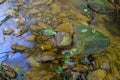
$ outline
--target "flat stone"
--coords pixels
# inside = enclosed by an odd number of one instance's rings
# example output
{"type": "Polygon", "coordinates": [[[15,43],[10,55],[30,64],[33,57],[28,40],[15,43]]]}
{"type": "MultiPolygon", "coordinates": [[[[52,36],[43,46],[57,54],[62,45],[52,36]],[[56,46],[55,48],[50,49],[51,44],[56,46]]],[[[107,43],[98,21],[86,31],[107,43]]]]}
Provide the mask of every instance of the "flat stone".
{"type": "Polygon", "coordinates": [[[51,2],[51,0],[44,0],[42,1],[36,1],[31,4],[34,6],[40,5],[44,4],[44,5],[48,3],[49,2],[51,2]]]}
{"type": "Polygon", "coordinates": [[[9,35],[13,33],[14,31],[14,29],[10,28],[6,28],[8,29],[3,29],[2,31],[4,35],[9,35]]]}
{"type": "Polygon", "coordinates": [[[69,33],[62,32],[58,32],[55,36],[56,44],[58,46],[67,46],[71,44],[72,40],[72,39],[69,33]]]}
{"type": "Polygon", "coordinates": [[[16,6],[20,6],[24,4],[24,2],[20,1],[15,4],[16,6]]]}
{"type": "Polygon", "coordinates": [[[37,9],[30,9],[29,12],[31,14],[35,14],[39,12],[41,12],[37,9]]]}
{"type": "Polygon", "coordinates": [[[35,35],[31,35],[31,36],[25,39],[27,41],[35,41],[35,35]]]}
{"type": "Polygon", "coordinates": [[[88,71],[88,67],[84,65],[78,64],[76,65],[74,65],[73,70],[74,71],[83,73],[88,71]]]}
{"type": "Polygon", "coordinates": [[[39,22],[38,25],[40,28],[41,29],[51,28],[50,27],[50,26],[42,22],[39,22]]]}
{"type": "MultiPolygon", "coordinates": [[[[108,1],[104,0],[100,1],[102,0],[92,0],[88,2],[91,4],[91,5],[94,10],[95,8],[95,10],[100,12],[101,13],[107,13],[116,8],[108,1]]],[[[112,2],[112,1],[111,0],[111,2],[112,2]]]]}
{"type": "Polygon", "coordinates": [[[35,25],[30,25],[30,29],[33,31],[39,31],[41,28],[39,26],[35,25]]]}
{"type": "Polygon", "coordinates": [[[82,24],[74,24],[74,34],[75,32],[74,37],[74,42],[75,46],[77,49],[78,54],[85,54],[83,53],[87,54],[91,54],[97,52],[95,53],[100,53],[100,52],[105,50],[109,44],[110,42],[108,38],[101,33],[97,31],[94,31],[93,33],[93,29],[89,26],[82,24]]]}
{"type": "Polygon", "coordinates": [[[22,45],[16,44],[12,44],[11,47],[12,50],[23,52],[24,51],[28,48],[22,45]]]}
{"type": "Polygon", "coordinates": [[[106,78],[107,72],[105,70],[101,69],[98,69],[94,71],[88,73],[87,78],[89,80],[104,80],[105,76],[106,78]]]}
{"type": "Polygon", "coordinates": [[[28,28],[25,26],[20,26],[19,28],[15,30],[15,32],[14,36],[16,36],[17,37],[22,35],[27,32],[28,28]]]}
{"type": "MultiPolygon", "coordinates": [[[[27,80],[31,80],[29,79],[34,80],[62,80],[62,77],[58,74],[54,72],[49,71],[42,69],[33,68],[25,74],[25,78],[23,79],[27,80]],[[33,76],[34,74],[34,78],[33,76]]],[[[41,66],[43,66],[42,64],[41,66]]]]}
{"type": "Polygon", "coordinates": [[[54,52],[50,52],[46,51],[37,56],[37,61],[41,62],[45,62],[54,60],[55,58],[55,53],[54,52]]]}

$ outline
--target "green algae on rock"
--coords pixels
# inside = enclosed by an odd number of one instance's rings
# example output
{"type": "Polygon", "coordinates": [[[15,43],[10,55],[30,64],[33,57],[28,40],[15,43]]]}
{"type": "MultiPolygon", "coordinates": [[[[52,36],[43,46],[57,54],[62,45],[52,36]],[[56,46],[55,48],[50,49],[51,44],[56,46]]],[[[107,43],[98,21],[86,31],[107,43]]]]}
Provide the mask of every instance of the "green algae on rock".
{"type": "Polygon", "coordinates": [[[74,31],[75,35],[74,33],[74,39],[75,47],[77,48],[78,54],[82,54],[80,53],[84,54],[84,53],[88,54],[92,54],[92,53],[104,51],[109,44],[110,42],[108,38],[101,33],[97,31],[94,33],[92,32],[92,28],[89,26],[82,24],[74,24],[74,31]]]}
{"type": "Polygon", "coordinates": [[[53,30],[51,29],[48,29],[44,30],[43,34],[46,35],[55,35],[57,33],[53,30]]]}

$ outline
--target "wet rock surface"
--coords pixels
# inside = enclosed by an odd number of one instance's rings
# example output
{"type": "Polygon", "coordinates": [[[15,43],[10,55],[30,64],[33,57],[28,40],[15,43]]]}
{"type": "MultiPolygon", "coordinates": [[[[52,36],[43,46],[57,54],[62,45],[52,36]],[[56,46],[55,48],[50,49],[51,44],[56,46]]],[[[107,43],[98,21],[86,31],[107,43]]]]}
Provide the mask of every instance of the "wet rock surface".
{"type": "Polygon", "coordinates": [[[55,58],[55,53],[51,52],[46,52],[48,51],[44,52],[39,55],[38,54],[37,61],[41,62],[45,62],[54,60],[55,58]]]}
{"type": "Polygon", "coordinates": [[[11,46],[11,50],[12,49],[16,51],[24,51],[28,48],[22,45],[16,44],[12,44],[11,46]]]}
{"type": "Polygon", "coordinates": [[[3,75],[2,73],[3,78],[8,79],[8,80],[12,78],[13,79],[14,79],[18,76],[17,75],[16,71],[13,71],[15,70],[10,67],[6,65],[2,65],[2,69],[3,75]]]}
{"type": "Polygon", "coordinates": [[[7,0],[0,0],[0,4],[6,1],[7,0]]]}
{"type": "Polygon", "coordinates": [[[88,73],[87,78],[89,80],[94,80],[92,79],[97,80],[104,80],[104,79],[106,75],[107,74],[105,70],[99,69],[88,73]]]}
{"type": "Polygon", "coordinates": [[[108,46],[110,42],[109,39],[99,32],[98,31],[92,32],[92,28],[89,28],[91,27],[83,24],[76,24],[74,25],[75,27],[74,42],[78,50],[79,55],[80,54],[85,53],[89,54],[97,52],[98,53],[99,53],[105,50],[107,46],[108,46]]]}
{"type": "Polygon", "coordinates": [[[14,29],[13,29],[7,28],[9,29],[3,29],[3,31],[2,31],[4,35],[9,35],[13,33],[14,31],[14,29]]]}
{"type": "Polygon", "coordinates": [[[115,6],[108,1],[102,0],[104,1],[98,0],[66,0],[67,1],[61,0],[36,0],[38,1],[33,0],[27,1],[29,0],[0,0],[0,63],[4,63],[9,64],[3,68],[6,70],[0,71],[0,78],[1,80],[5,78],[8,79],[17,78],[14,80],[88,80],[111,80],[116,79],[114,80],[119,80],[120,70],[119,65],[120,67],[119,56],[120,58],[119,51],[120,47],[119,44],[120,38],[112,32],[119,34],[119,28],[115,29],[117,25],[110,25],[111,15],[105,15],[104,13],[112,11],[116,11],[115,6]],[[92,5],[90,7],[87,3],[87,1],[92,5]],[[109,31],[109,28],[112,28],[113,31],[109,31]],[[16,78],[16,71],[18,75],[16,78]],[[98,24],[92,24],[96,22],[98,24]],[[101,6],[102,7],[98,7],[98,5],[101,6]],[[100,14],[103,13],[103,15],[100,14]]]}
{"type": "Polygon", "coordinates": [[[59,46],[67,46],[71,44],[72,40],[72,39],[69,33],[63,32],[59,32],[55,35],[56,45],[59,46]]]}

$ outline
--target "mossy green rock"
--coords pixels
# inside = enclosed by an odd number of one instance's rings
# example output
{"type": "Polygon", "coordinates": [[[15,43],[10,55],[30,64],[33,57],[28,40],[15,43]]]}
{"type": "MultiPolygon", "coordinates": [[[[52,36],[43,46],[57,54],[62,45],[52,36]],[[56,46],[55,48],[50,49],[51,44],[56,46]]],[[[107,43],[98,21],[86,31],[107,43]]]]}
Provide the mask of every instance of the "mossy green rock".
{"type": "Polygon", "coordinates": [[[116,8],[109,2],[107,1],[109,0],[90,0],[89,3],[90,3],[92,8],[100,12],[101,13],[106,13],[111,12],[109,11],[116,8]]]}
{"type": "Polygon", "coordinates": [[[91,54],[97,52],[97,53],[105,50],[107,46],[108,46],[110,42],[108,38],[101,33],[97,31],[93,31],[93,29],[89,26],[82,24],[74,24],[74,40],[75,46],[77,49],[78,54],[91,54]]]}

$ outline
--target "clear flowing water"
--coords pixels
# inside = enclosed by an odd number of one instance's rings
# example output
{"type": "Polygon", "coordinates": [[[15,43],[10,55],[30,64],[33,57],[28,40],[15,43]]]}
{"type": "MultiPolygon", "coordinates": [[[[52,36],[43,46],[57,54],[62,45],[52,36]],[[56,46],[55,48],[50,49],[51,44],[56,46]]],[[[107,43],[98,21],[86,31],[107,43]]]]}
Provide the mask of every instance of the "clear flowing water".
{"type": "MultiPolygon", "coordinates": [[[[73,37],[75,33],[73,33],[73,24],[77,23],[81,23],[87,25],[92,26],[93,30],[93,34],[96,30],[102,33],[110,39],[110,46],[107,48],[105,53],[109,53],[102,56],[104,57],[100,56],[97,63],[96,64],[97,67],[106,66],[107,63],[102,64],[103,62],[107,62],[107,60],[101,58],[107,57],[109,60],[111,64],[109,65],[111,68],[111,73],[108,73],[108,79],[105,80],[109,80],[109,75],[111,75],[116,79],[120,79],[120,78],[116,78],[116,76],[119,77],[119,75],[118,75],[120,71],[118,67],[120,65],[119,58],[119,53],[118,55],[120,47],[119,45],[120,39],[119,34],[120,36],[119,20],[117,20],[115,24],[110,15],[101,14],[92,12],[88,7],[86,1],[87,0],[65,0],[67,1],[61,0],[6,0],[4,3],[0,4],[0,64],[3,62],[17,71],[18,69],[18,72],[21,76],[18,77],[19,80],[23,79],[24,72],[28,71],[28,75],[27,76],[30,80],[34,80],[34,78],[37,80],[41,79],[49,80],[52,76],[54,79],[54,75],[51,75],[53,74],[48,72],[51,71],[50,67],[51,65],[56,67],[60,64],[55,65],[52,65],[52,63],[41,64],[40,62],[37,62],[37,58],[39,58],[35,55],[40,55],[41,52],[48,52],[48,54],[42,55],[43,59],[50,58],[46,55],[49,55],[49,52],[54,52],[59,54],[65,51],[69,51],[65,53],[69,54],[71,50],[71,47],[74,47],[73,43],[69,45],[68,46],[68,47],[64,46],[61,47],[57,46],[56,48],[56,43],[57,41],[58,45],[61,43],[62,37],[63,39],[68,41],[63,41],[63,43],[68,44],[72,42],[74,42],[73,37]],[[64,37],[72,37],[72,39],[68,40],[70,38],[65,38],[61,35],[63,34],[58,34],[58,38],[56,42],[54,39],[57,36],[48,36],[42,35],[45,33],[42,33],[44,29],[48,29],[49,30],[54,29],[51,31],[55,34],[60,32],[63,31],[67,33],[67,32],[71,35],[67,35],[64,37]],[[31,52],[29,57],[28,58],[28,53],[20,52],[14,52],[11,48],[12,43],[13,44],[17,44],[22,45],[28,48],[31,52]],[[28,31],[17,37],[13,34],[19,30],[17,29],[21,26],[25,27],[24,26],[28,28],[28,31]],[[2,31],[4,30],[2,29],[8,29],[11,28],[15,30],[16,31],[9,35],[4,35],[2,31]],[[36,36],[34,41],[26,41],[26,38],[32,37],[30,36],[32,35],[36,36]],[[52,49],[51,46],[47,43],[51,43],[49,42],[50,40],[52,44],[53,42],[52,49]],[[9,15],[13,15],[9,18],[5,18],[9,15]],[[47,44],[47,46],[46,50],[45,51],[43,46],[45,46],[45,48],[47,44]],[[92,23],[92,19],[94,19],[93,21],[92,23]],[[89,24],[90,22],[91,20],[91,24],[89,24]],[[61,28],[56,28],[59,27],[61,28]],[[42,47],[40,46],[43,45],[42,47]],[[50,51],[49,49],[50,46],[50,51]],[[43,57],[46,56],[48,57],[43,57]],[[32,70],[31,68],[32,65],[32,70]]],[[[74,75],[70,77],[70,80],[74,80],[71,77],[76,77],[76,73],[74,75]]],[[[86,80],[83,75],[81,79],[80,79],[86,80]]],[[[83,33],[87,32],[87,30],[83,30],[83,33]]],[[[73,48],[74,52],[77,49],[73,48]]],[[[91,48],[94,45],[90,45],[91,48]]],[[[64,56],[68,58],[70,57],[68,56],[64,56]]],[[[59,70],[62,70],[61,66],[59,70]]],[[[79,58],[75,56],[74,58],[79,58]]],[[[72,75],[71,72],[70,71],[70,75],[72,75]]],[[[81,41],[77,41],[75,42],[80,42],[81,41]]],[[[99,8],[97,9],[101,9],[103,8],[99,8]]],[[[117,19],[119,19],[119,15],[117,19]]],[[[58,61],[54,61],[56,63],[58,61]]],[[[70,65],[74,65],[74,63],[70,65]]],[[[77,43],[79,47],[79,44],[77,43]]],[[[74,53],[77,54],[77,52],[74,53]]],[[[1,75],[0,78],[1,80],[1,75]]]]}

